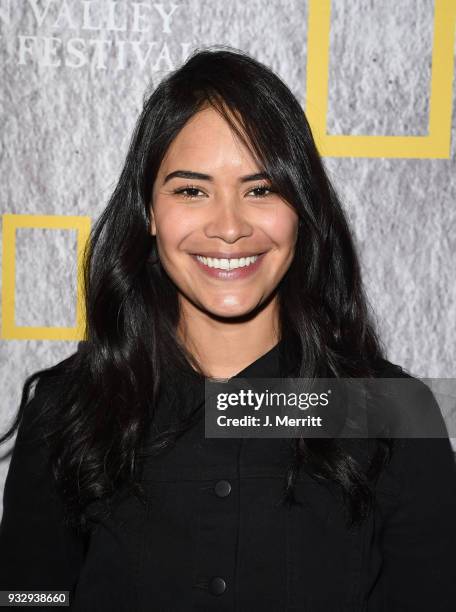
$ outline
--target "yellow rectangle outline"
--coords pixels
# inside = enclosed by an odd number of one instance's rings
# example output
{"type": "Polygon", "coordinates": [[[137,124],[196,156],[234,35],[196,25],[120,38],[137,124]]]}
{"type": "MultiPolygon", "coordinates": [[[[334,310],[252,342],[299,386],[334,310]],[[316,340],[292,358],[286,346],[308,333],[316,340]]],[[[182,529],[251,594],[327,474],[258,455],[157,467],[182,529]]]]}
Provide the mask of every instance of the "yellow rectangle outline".
{"type": "Polygon", "coordinates": [[[333,135],[327,134],[328,81],[329,69],[331,0],[310,0],[308,19],[307,84],[306,114],[312,129],[318,148],[322,156],[349,157],[422,158],[449,158],[451,153],[451,133],[454,32],[456,17],[456,0],[435,0],[432,63],[429,109],[429,134],[425,136],[399,136],[333,135]]]}
{"type": "Polygon", "coordinates": [[[84,248],[89,237],[91,224],[91,217],[81,216],[39,215],[18,214],[2,214],[3,230],[2,259],[2,315],[1,338],[6,339],[75,340],[75,341],[83,339],[85,320],[85,310],[84,306],[82,268],[84,248]],[[16,245],[16,232],[17,228],[69,229],[77,231],[77,290],[76,327],[46,327],[16,326],[15,321],[15,267],[16,245]]]}

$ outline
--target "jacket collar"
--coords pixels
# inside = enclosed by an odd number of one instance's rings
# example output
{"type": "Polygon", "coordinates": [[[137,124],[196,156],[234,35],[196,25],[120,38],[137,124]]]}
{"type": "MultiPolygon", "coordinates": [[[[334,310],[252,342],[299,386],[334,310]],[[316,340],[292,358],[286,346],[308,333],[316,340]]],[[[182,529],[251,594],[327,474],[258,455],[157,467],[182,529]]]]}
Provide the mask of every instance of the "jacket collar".
{"type": "Polygon", "coordinates": [[[279,341],[277,344],[246,367],[231,377],[233,378],[271,378],[280,376],[280,349],[283,342],[279,341]]]}

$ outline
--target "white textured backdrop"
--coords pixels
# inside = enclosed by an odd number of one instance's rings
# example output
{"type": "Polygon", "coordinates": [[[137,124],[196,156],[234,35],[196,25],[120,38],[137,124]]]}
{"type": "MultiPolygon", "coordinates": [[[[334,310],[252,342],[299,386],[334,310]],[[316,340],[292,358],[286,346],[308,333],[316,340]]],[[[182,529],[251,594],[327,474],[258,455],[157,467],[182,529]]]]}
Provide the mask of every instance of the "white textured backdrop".
{"type": "MultiPolygon", "coordinates": [[[[120,173],[130,136],[144,96],[168,71],[178,67],[194,48],[214,44],[227,44],[240,48],[269,65],[285,80],[305,108],[308,1],[302,0],[184,0],[175,3],[42,0],[0,1],[1,107],[0,155],[2,176],[0,209],[1,213],[83,215],[96,219],[104,207],[120,173]]],[[[455,355],[456,299],[456,235],[454,143],[450,159],[401,159],[348,157],[324,158],[325,165],[347,209],[360,251],[366,285],[390,359],[420,377],[456,377],[455,355]]],[[[329,134],[400,135],[427,135],[434,7],[434,0],[332,0],[327,127],[329,134]]],[[[76,232],[66,230],[18,229],[16,249],[16,325],[73,326],[75,319],[76,232]]],[[[40,340],[0,340],[1,382],[0,426],[4,431],[17,409],[25,376],[59,361],[75,351],[76,342],[40,340]]],[[[0,492],[8,465],[9,457],[0,462],[0,492]]],[[[2,455],[12,444],[1,447],[2,455]]]]}

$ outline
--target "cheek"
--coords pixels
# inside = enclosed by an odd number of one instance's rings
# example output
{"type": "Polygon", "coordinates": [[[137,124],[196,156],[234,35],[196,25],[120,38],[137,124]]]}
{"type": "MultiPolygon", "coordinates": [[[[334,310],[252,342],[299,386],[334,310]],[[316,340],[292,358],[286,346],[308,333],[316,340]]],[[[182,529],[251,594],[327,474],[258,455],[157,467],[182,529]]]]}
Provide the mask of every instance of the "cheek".
{"type": "Polygon", "coordinates": [[[282,214],[278,214],[274,216],[274,219],[269,220],[267,226],[267,232],[271,239],[281,251],[285,252],[294,248],[298,233],[298,218],[296,214],[290,211],[282,211],[282,214]]]}
{"type": "Polygon", "coordinates": [[[193,230],[191,218],[182,213],[182,210],[169,207],[164,214],[158,209],[155,215],[157,230],[157,239],[161,249],[171,255],[171,251],[176,250],[182,242],[193,230]]]}

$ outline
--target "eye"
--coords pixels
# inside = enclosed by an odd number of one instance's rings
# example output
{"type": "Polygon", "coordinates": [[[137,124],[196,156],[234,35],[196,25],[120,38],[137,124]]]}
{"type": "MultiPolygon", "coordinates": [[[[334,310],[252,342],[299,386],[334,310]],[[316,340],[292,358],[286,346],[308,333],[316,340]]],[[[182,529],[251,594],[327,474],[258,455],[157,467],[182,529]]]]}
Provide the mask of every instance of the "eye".
{"type": "Polygon", "coordinates": [[[198,192],[202,191],[200,189],[196,187],[191,185],[186,185],[188,186],[174,190],[173,193],[177,195],[182,195],[184,198],[193,199],[199,196],[194,192],[198,192]]]}
{"type": "Polygon", "coordinates": [[[270,194],[275,192],[275,190],[268,186],[263,184],[263,185],[260,184],[251,189],[250,192],[257,192],[255,196],[257,198],[261,198],[265,197],[270,194]],[[269,193],[264,193],[267,192],[269,193]]]}
{"type": "MultiPolygon", "coordinates": [[[[195,186],[191,185],[187,185],[184,187],[182,187],[173,191],[173,193],[177,195],[181,195],[185,198],[190,199],[194,199],[199,197],[198,192],[202,192],[202,190],[195,186]]],[[[254,198],[263,198],[270,194],[276,192],[273,188],[263,184],[259,184],[251,189],[248,193],[255,192],[254,198]]]]}

